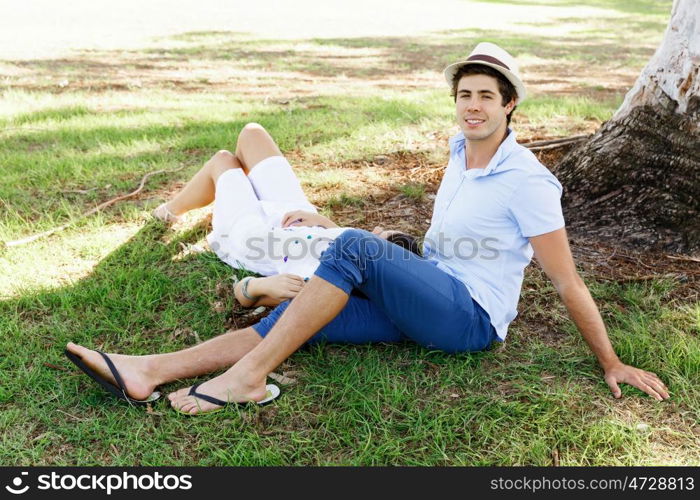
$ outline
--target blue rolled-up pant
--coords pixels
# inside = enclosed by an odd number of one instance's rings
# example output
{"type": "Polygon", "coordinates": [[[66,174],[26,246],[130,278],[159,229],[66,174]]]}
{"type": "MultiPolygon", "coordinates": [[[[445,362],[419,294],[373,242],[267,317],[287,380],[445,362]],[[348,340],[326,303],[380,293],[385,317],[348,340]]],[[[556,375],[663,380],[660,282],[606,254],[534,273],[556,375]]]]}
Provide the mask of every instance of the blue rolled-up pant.
{"type": "MultiPolygon", "coordinates": [[[[363,230],[349,229],[341,234],[322,255],[315,276],[329,282],[349,295],[349,301],[341,312],[307,342],[356,343],[413,341],[427,348],[453,353],[485,350],[498,338],[487,313],[470,295],[464,284],[439,268],[435,264],[377,236],[363,230]],[[353,290],[359,290],[365,297],[352,295],[353,290]]],[[[281,304],[252,328],[264,338],[289,305],[288,301],[281,304]]]]}

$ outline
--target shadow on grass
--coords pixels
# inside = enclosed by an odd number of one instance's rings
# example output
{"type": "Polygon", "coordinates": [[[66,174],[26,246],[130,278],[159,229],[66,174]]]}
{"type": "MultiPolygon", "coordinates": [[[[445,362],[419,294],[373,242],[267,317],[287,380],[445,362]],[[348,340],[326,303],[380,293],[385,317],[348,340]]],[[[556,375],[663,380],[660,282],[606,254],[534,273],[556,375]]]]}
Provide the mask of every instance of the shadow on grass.
{"type": "MultiPolygon", "coordinates": [[[[67,189],[90,189],[110,184],[111,188],[85,193],[71,205],[75,210],[74,215],[98,201],[104,201],[133,188],[142,174],[159,169],[172,169],[184,163],[198,169],[218,149],[234,149],[238,134],[245,124],[252,121],[260,123],[275,137],[282,150],[289,151],[341,141],[376,127],[403,127],[433,116],[433,111],[421,103],[408,100],[348,97],[343,99],[317,99],[312,105],[298,100],[274,111],[251,110],[245,117],[237,116],[229,120],[192,120],[182,123],[175,117],[156,123],[138,126],[125,126],[117,120],[114,125],[104,125],[114,114],[110,112],[70,107],[39,111],[22,115],[21,122],[30,124],[60,117],[69,120],[79,117],[82,122],[74,130],[70,124],[58,126],[56,130],[29,129],[16,131],[4,137],[1,148],[7,165],[4,181],[0,183],[0,196],[18,212],[29,214],[64,214],[64,201],[70,197],[60,192],[67,189]],[[92,118],[98,123],[91,128],[84,125],[92,118]],[[147,151],[138,151],[141,142],[148,146],[147,151]]],[[[172,177],[162,175],[149,180],[148,192],[173,182],[172,177]]],[[[182,180],[192,175],[188,169],[177,176],[182,180]]],[[[47,224],[53,224],[56,217],[51,217],[47,224]]]]}
{"type": "Polygon", "coordinates": [[[485,3],[517,5],[546,6],[559,7],[595,7],[609,10],[613,10],[627,14],[652,15],[669,15],[672,2],[672,0],[586,0],[582,1],[572,0],[478,0],[485,3]]]}
{"type": "MultiPolygon", "coordinates": [[[[651,17],[669,10],[666,2],[659,3],[654,0],[605,2],[601,0],[592,4],[630,14],[622,17],[572,18],[547,22],[546,26],[556,26],[563,22],[582,25],[581,31],[554,35],[515,35],[511,32],[475,29],[446,31],[419,37],[377,37],[299,40],[251,40],[236,32],[188,32],[165,39],[191,45],[140,50],[100,51],[83,51],[78,57],[29,61],[7,61],[12,64],[31,70],[34,76],[32,80],[10,82],[11,88],[32,90],[41,89],[63,92],[78,88],[96,91],[108,89],[129,89],[132,84],[139,87],[172,88],[185,92],[228,86],[246,80],[245,74],[256,74],[256,82],[243,85],[274,89],[281,80],[290,85],[306,78],[311,88],[316,78],[368,81],[390,79],[409,82],[422,73],[438,72],[448,64],[464,57],[478,41],[495,41],[517,56],[526,53],[548,60],[547,65],[560,61],[599,64],[603,67],[615,67],[651,57],[654,48],[644,43],[650,33],[660,33],[666,22],[651,17]],[[57,89],[54,80],[59,75],[74,85],[57,89]],[[213,69],[227,76],[222,80],[213,69]],[[600,37],[602,28],[608,36],[600,37]]],[[[578,2],[541,0],[542,2],[517,2],[524,4],[572,6],[578,2]]]]}
{"type": "MultiPolygon", "coordinates": [[[[280,74],[299,74],[314,77],[362,79],[406,78],[410,73],[439,71],[451,62],[465,57],[478,41],[492,41],[505,47],[516,56],[526,52],[542,58],[587,61],[594,59],[602,64],[624,63],[626,58],[633,56],[651,56],[649,47],[626,47],[620,59],[620,45],[616,39],[588,41],[582,46],[582,36],[533,37],[529,35],[513,36],[511,32],[472,29],[443,31],[438,40],[418,37],[372,37],[345,39],[314,39],[296,43],[280,41],[275,48],[261,48],[259,41],[234,40],[185,48],[155,49],[100,55],[111,62],[99,62],[90,58],[95,56],[89,51],[77,58],[35,61],[14,61],[13,64],[30,68],[40,76],[49,76],[57,72],[68,78],[78,78],[85,74],[97,79],[121,79],[116,75],[121,71],[137,70],[143,72],[142,79],[157,84],[158,78],[149,78],[149,70],[180,70],[195,57],[201,63],[218,63],[232,61],[232,66],[245,70],[268,73],[270,79],[278,79],[280,74]]],[[[192,89],[207,86],[207,81],[185,78],[162,78],[163,82],[190,82],[192,89]]],[[[644,22],[645,31],[659,24],[644,22]]]]}

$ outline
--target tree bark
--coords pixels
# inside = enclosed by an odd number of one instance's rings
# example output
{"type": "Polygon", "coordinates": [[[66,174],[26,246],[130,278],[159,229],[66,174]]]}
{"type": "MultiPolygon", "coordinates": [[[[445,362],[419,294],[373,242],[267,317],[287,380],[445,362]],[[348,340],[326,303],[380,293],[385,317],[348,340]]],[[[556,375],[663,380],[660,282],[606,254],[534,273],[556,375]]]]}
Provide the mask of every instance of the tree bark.
{"type": "Polygon", "coordinates": [[[692,253],[700,248],[700,0],[675,0],[672,10],[671,18],[662,43],[613,117],[590,140],[569,153],[556,168],[555,172],[565,188],[563,203],[568,225],[573,233],[619,243],[639,248],[692,253]]]}

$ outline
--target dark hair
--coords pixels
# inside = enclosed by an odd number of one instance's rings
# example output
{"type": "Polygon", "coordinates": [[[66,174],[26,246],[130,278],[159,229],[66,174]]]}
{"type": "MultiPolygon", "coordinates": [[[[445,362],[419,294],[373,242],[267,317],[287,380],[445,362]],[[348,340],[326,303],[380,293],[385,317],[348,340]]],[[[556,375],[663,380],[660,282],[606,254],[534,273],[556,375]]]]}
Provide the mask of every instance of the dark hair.
{"type": "MultiPolygon", "coordinates": [[[[463,76],[480,74],[490,76],[497,80],[499,91],[502,97],[502,106],[506,106],[511,100],[517,99],[517,92],[514,85],[499,71],[491,67],[480,64],[471,64],[460,67],[455,74],[452,80],[452,90],[451,94],[456,102],[457,89],[459,82],[463,76]]],[[[517,106],[516,105],[507,116],[507,125],[510,125],[511,117],[517,106]]]]}
{"type": "MultiPolygon", "coordinates": [[[[404,233],[393,233],[387,237],[387,241],[388,241],[410,251],[419,256],[423,256],[417,243],[416,239],[409,235],[404,233]]],[[[351,295],[365,299],[369,298],[360,290],[355,288],[351,291],[351,295]]]]}
{"type": "Polygon", "coordinates": [[[404,233],[393,233],[387,237],[387,241],[395,244],[419,256],[423,256],[417,243],[416,239],[409,235],[404,233]]]}

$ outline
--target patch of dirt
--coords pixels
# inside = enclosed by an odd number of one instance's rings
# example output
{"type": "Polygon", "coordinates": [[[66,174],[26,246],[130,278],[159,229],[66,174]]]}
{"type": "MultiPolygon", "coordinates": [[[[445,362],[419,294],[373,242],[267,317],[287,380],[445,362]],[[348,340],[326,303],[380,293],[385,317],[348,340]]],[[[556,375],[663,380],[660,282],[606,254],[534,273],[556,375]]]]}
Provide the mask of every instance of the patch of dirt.
{"type": "Polygon", "coordinates": [[[571,240],[572,252],[577,263],[586,275],[598,281],[622,283],[641,283],[657,279],[674,281],[674,288],[666,297],[666,301],[687,304],[697,303],[700,299],[700,259],[691,256],[644,251],[637,251],[627,248],[589,240],[582,236],[574,236],[571,240]]]}

